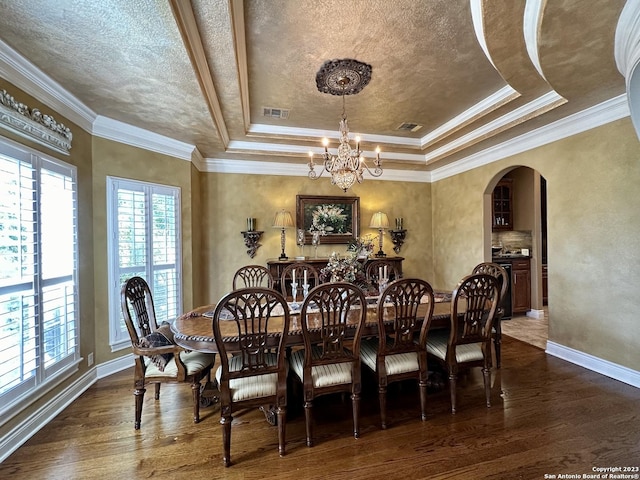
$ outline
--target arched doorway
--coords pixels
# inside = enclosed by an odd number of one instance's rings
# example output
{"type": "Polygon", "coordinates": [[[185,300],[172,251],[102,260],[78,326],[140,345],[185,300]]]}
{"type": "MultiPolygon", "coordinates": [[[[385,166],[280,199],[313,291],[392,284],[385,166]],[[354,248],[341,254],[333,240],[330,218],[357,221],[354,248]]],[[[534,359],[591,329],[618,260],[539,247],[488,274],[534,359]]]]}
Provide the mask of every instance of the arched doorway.
{"type": "Polygon", "coordinates": [[[547,264],[546,245],[546,180],[536,170],[523,166],[514,166],[497,173],[489,183],[485,192],[485,260],[501,264],[508,269],[512,280],[509,296],[512,313],[505,315],[507,319],[502,325],[504,334],[545,349],[548,335],[548,311],[546,305],[546,276],[547,264]]]}

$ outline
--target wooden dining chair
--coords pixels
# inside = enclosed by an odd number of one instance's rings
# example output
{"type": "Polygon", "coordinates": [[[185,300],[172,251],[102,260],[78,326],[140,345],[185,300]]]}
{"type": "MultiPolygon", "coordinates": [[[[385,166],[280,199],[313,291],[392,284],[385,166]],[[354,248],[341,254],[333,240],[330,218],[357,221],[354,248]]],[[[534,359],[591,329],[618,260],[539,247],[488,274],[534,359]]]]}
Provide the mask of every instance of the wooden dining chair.
{"type": "Polygon", "coordinates": [[[291,288],[293,281],[295,271],[295,279],[297,286],[297,299],[302,300],[303,296],[303,284],[306,273],[307,283],[309,286],[309,291],[320,283],[318,270],[313,265],[303,262],[295,262],[285,267],[282,272],[280,280],[280,289],[284,297],[288,299],[292,297],[292,290],[291,288]]]}
{"type": "Polygon", "coordinates": [[[313,424],[312,409],[314,399],[319,396],[340,392],[350,393],[352,402],[353,426],[353,436],[359,438],[359,411],[361,388],[360,345],[363,327],[366,319],[366,301],[363,292],[354,284],[343,282],[333,282],[319,285],[312,289],[302,303],[300,321],[305,348],[295,351],[291,356],[291,368],[302,384],[305,413],[307,447],[313,446],[313,424]]]}
{"type": "Polygon", "coordinates": [[[505,312],[506,294],[510,280],[507,271],[499,264],[491,262],[484,262],[475,266],[471,274],[487,273],[495,277],[499,280],[500,288],[500,298],[493,328],[493,336],[496,361],[496,368],[501,368],[501,322],[505,312]]]}
{"type": "Polygon", "coordinates": [[[449,333],[436,331],[429,334],[427,340],[427,352],[429,356],[442,364],[448,370],[452,413],[456,413],[456,385],[458,372],[461,366],[468,367],[482,367],[487,408],[491,406],[490,396],[491,378],[491,350],[492,328],[497,310],[500,293],[499,281],[494,276],[487,274],[477,274],[464,277],[453,292],[450,317],[451,327],[449,333]]]}
{"type": "Polygon", "coordinates": [[[158,325],[151,291],[147,283],[143,278],[136,276],[126,280],[121,289],[121,307],[123,316],[131,341],[135,364],[134,373],[135,421],[134,428],[140,430],[143,402],[147,384],[155,384],[155,399],[159,400],[161,383],[186,383],[191,385],[193,397],[193,421],[198,424],[200,407],[201,381],[205,378],[210,381],[210,372],[215,360],[215,354],[207,354],[194,351],[188,352],[173,343],[173,336],[168,322],[158,325]]]}
{"type": "Polygon", "coordinates": [[[234,290],[242,288],[261,287],[273,288],[274,280],[268,268],[261,265],[248,265],[238,268],[233,277],[232,288],[234,290]]]}
{"type": "Polygon", "coordinates": [[[377,375],[380,408],[381,428],[386,430],[387,424],[386,394],[388,383],[409,379],[418,380],[420,393],[421,420],[426,420],[427,385],[428,375],[426,352],[427,331],[434,308],[434,293],[430,284],[424,280],[412,278],[405,278],[390,283],[381,294],[377,304],[378,338],[362,339],[360,355],[363,364],[373,371],[377,375]],[[422,302],[426,305],[426,312],[421,315],[417,314],[422,302]]]}
{"type": "Polygon", "coordinates": [[[231,466],[231,427],[234,413],[237,409],[273,405],[276,411],[278,432],[278,448],[280,456],[285,455],[285,438],[287,395],[287,379],[288,365],[285,358],[285,343],[290,321],[288,305],[281,294],[273,289],[261,287],[254,287],[235,290],[224,296],[218,303],[214,311],[212,324],[214,338],[220,357],[220,366],[216,372],[220,393],[220,399],[223,451],[223,462],[226,467],[231,466]],[[224,324],[224,332],[232,332],[236,341],[232,343],[225,340],[220,324],[224,324]]]}

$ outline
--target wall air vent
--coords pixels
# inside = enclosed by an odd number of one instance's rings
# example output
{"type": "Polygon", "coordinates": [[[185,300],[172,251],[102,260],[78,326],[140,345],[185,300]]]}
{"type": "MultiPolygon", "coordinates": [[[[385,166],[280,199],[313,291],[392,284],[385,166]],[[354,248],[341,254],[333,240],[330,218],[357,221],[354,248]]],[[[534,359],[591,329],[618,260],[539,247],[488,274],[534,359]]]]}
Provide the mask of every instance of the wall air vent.
{"type": "Polygon", "coordinates": [[[405,131],[415,132],[422,128],[422,125],[406,122],[401,124],[396,128],[396,130],[405,131]]]}
{"type": "Polygon", "coordinates": [[[267,107],[263,107],[263,116],[272,118],[285,119],[289,119],[289,111],[290,110],[286,109],[267,107]]]}

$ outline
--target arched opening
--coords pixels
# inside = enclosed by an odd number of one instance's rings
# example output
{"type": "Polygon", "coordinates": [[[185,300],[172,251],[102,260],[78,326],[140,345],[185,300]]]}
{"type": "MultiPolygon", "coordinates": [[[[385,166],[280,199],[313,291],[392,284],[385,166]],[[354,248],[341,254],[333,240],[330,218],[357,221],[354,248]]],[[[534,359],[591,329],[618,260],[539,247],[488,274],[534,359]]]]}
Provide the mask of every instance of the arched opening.
{"type": "Polygon", "coordinates": [[[511,280],[508,296],[508,308],[502,328],[503,334],[514,337],[545,349],[548,335],[548,320],[546,278],[547,265],[546,180],[536,170],[523,166],[514,166],[497,173],[488,184],[485,191],[484,216],[485,261],[492,261],[500,264],[508,270],[511,280]]]}

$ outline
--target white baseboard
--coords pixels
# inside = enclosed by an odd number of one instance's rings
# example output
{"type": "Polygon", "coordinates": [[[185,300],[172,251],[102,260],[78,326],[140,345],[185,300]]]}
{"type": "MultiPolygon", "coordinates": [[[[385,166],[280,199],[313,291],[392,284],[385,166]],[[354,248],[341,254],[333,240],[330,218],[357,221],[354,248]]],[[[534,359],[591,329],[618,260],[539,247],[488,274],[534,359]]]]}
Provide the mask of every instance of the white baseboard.
{"type": "Polygon", "coordinates": [[[0,438],[0,464],[16,450],[52,420],[99,379],[133,366],[133,355],[129,354],[111,361],[98,365],[85,373],[67,388],[50,400],[26,419],[0,438]]]}
{"type": "Polygon", "coordinates": [[[591,355],[559,344],[547,340],[546,353],[570,362],[601,374],[635,387],[640,389],[640,372],[591,355]]]}
{"type": "Polygon", "coordinates": [[[544,310],[535,310],[534,309],[527,311],[526,314],[527,317],[539,319],[544,318],[544,310]]]}

